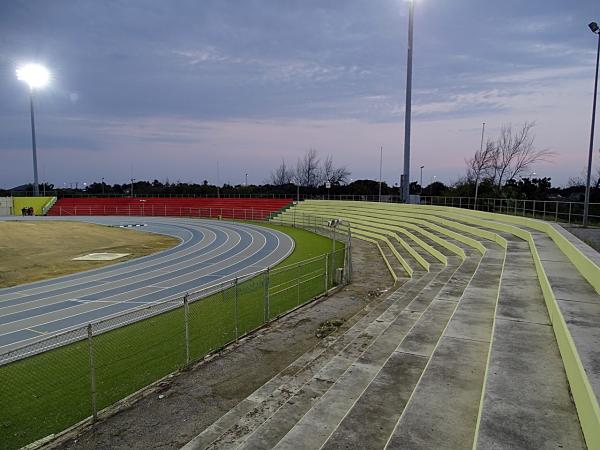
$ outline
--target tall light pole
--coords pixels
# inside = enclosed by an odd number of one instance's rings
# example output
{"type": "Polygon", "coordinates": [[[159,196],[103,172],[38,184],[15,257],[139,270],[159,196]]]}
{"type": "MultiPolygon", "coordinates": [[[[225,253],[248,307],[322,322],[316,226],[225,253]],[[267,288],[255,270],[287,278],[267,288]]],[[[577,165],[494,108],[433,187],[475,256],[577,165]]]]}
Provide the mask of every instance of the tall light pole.
{"type": "Polygon", "coordinates": [[[248,173],[245,173],[245,186],[248,186],[248,173]]]}
{"type": "Polygon", "coordinates": [[[383,148],[381,145],[380,150],[380,157],[379,176],[379,184],[378,197],[378,201],[381,202],[382,181],[382,154],[383,148]]]}
{"type": "Polygon", "coordinates": [[[102,182],[102,193],[104,196],[105,190],[105,179],[103,176],[101,180],[102,182]]]}
{"type": "Polygon", "coordinates": [[[33,184],[33,196],[39,196],[38,172],[35,127],[34,112],[33,93],[35,89],[43,88],[48,83],[50,76],[48,70],[43,66],[36,64],[28,64],[20,67],[16,70],[17,79],[28,84],[29,88],[30,106],[30,113],[32,142],[33,164],[34,181],[33,184]]]}
{"type": "MultiPolygon", "coordinates": [[[[474,203],[474,209],[477,209],[477,202],[478,194],[480,170],[478,170],[478,174],[477,175],[475,188],[474,203]]],[[[482,153],[483,145],[484,141],[485,123],[484,121],[482,124],[482,131],[480,147],[480,156],[482,153]]]]}
{"type": "Polygon", "coordinates": [[[219,160],[217,160],[217,197],[220,198],[220,175],[219,164],[219,160]]]}
{"type": "Polygon", "coordinates": [[[131,184],[130,195],[132,198],[134,195],[134,190],[133,192],[134,187],[134,183],[135,179],[133,178],[130,179],[131,184]]]}
{"type": "Polygon", "coordinates": [[[420,192],[422,195],[423,187],[423,168],[426,166],[422,165],[420,167],[420,192]]]}
{"type": "Polygon", "coordinates": [[[412,65],[413,43],[413,31],[414,9],[414,0],[409,0],[409,15],[408,38],[407,69],[406,92],[405,120],[404,153],[404,173],[402,190],[404,203],[408,203],[410,199],[409,191],[410,179],[410,149],[411,127],[411,105],[412,83],[412,65]]]}
{"type": "Polygon", "coordinates": [[[590,188],[592,164],[593,147],[595,127],[595,120],[598,84],[598,77],[600,57],[600,26],[595,22],[591,22],[588,26],[593,33],[598,35],[598,43],[596,59],[595,79],[591,127],[588,161],[587,175],[585,196],[583,220],[583,226],[587,228],[588,222],[590,194],[590,188]]]}

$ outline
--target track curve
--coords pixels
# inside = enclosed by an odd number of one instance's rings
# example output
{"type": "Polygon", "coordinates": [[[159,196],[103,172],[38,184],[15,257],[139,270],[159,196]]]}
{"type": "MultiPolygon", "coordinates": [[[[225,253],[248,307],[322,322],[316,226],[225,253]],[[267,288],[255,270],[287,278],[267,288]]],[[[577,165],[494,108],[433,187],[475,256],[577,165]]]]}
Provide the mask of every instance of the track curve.
{"type": "Polygon", "coordinates": [[[2,220],[30,220],[79,221],[111,226],[138,225],[132,232],[151,232],[173,236],[181,240],[179,245],[157,253],[96,269],[23,285],[0,289],[0,354],[52,335],[153,303],[181,297],[187,293],[253,273],[278,263],[290,254],[294,247],[294,241],[287,235],[279,231],[251,224],[209,220],[149,217],[45,217],[41,218],[8,218],[2,220]]]}

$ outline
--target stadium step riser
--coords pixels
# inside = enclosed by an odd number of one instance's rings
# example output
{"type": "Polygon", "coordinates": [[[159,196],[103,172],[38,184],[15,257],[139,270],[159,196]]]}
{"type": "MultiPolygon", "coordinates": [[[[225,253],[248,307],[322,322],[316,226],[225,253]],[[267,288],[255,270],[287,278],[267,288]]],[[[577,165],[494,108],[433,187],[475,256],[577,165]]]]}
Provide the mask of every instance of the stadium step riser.
{"type": "Polygon", "coordinates": [[[379,244],[399,275],[407,264],[414,278],[380,304],[377,314],[368,313],[329,345],[309,352],[235,408],[207,430],[203,445],[190,448],[276,448],[280,449],[395,448],[427,449],[487,448],[600,448],[600,410],[597,403],[600,390],[600,357],[593,342],[600,342],[600,269],[579,253],[576,246],[539,221],[448,208],[354,202],[306,201],[279,214],[278,220],[291,222],[304,214],[354,220],[353,237],[379,244]]]}
{"type": "Polygon", "coordinates": [[[391,295],[393,301],[379,316],[367,323],[365,328],[340,351],[318,361],[314,366],[310,363],[304,366],[303,370],[294,377],[296,388],[291,393],[284,389],[278,389],[238,422],[234,426],[208,447],[212,449],[223,448],[232,448],[239,444],[246,436],[263,423],[273,414],[281,409],[301,388],[305,391],[311,388],[316,392],[327,387],[326,381],[340,375],[359,355],[367,347],[396,319],[402,310],[437,274],[428,274],[403,292],[398,292],[391,295]]]}
{"type": "Polygon", "coordinates": [[[475,448],[564,448],[575,449],[586,448],[575,408],[569,396],[568,382],[564,372],[560,355],[545,306],[533,259],[526,242],[507,234],[502,234],[508,241],[507,257],[501,283],[484,393],[481,402],[475,444],[475,448]],[[509,359],[515,360],[514,364],[504,364],[509,359]]]}
{"type": "MultiPolygon", "coordinates": [[[[389,308],[382,314],[378,317],[374,315],[364,318],[367,325],[367,333],[358,336],[360,339],[355,339],[341,352],[335,355],[337,361],[343,363],[336,366],[330,361],[323,361],[323,366],[325,366],[319,376],[328,370],[325,362],[336,369],[329,369],[329,376],[335,376],[336,372],[341,374],[370,342],[385,330],[385,325],[393,322],[406,304],[423,291],[431,284],[444,277],[449,277],[444,273],[435,274],[431,273],[424,276],[419,283],[410,283],[415,280],[409,281],[402,289],[401,296],[398,291],[387,299],[394,301],[389,308]],[[368,340],[361,339],[367,336],[368,340]]],[[[289,397],[290,387],[294,393],[303,386],[297,382],[302,378],[298,376],[298,380],[294,380],[294,386],[287,385],[282,387],[283,391],[287,394],[284,399],[280,399],[274,403],[278,406],[289,397]]],[[[213,448],[219,448],[218,443],[224,448],[228,448],[230,442],[225,443],[227,440],[224,435],[218,442],[215,442],[213,448]]],[[[270,406],[265,403],[259,406],[261,411],[267,410],[270,413],[270,406]]],[[[312,376],[316,371],[314,367],[311,367],[311,371],[307,373],[312,376]]],[[[248,424],[243,422],[237,425],[245,428],[248,424]]],[[[252,411],[251,415],[253,419],[256,417],[256,411],[252,411]]],[[[240,441],[241,436],[237,436],[236,442],[240,441]]],[[[263,422],[265,418],[262,417],[258,422],[263,422]]],[[[439,282],[440,287],[445,283],[439,282]]],[[[256,427],[261,423],[255,423],[256,427]]]]}
{"type": "MultiPolygon", "coordinates": [[[[333,398],[333,413],[320,418],[318,413],[304,418],[305,426],[313,429],[311,434],[313,440],[308,447],[315,448],[359,448],[363,449],[376,448],[383,448],[415,386],[437,342],[456,307],[461,293],[453,298],[441,293],[441,288],[434,298],[375,375],[363,389],[359,397],[349,399],[347,395],[337,395],[333,398]],[[336,415],[337,410],[346,413],[336,415]]],[[[474,274],[472,264],[458,269],[455,274],[462,284],[464,289],[468,286],[469,280],[474,274]]],[[[281,448],[291,448],[294,436],[292,431],[277,447],[281,448]]],[[[355,380],[349,378],[346,383],[354,384],[355,380]]],[[[347,388],[340,383],[339,389],[344,390],[347,388]]]]}
{"type": "MultiPolygon", "coordinates": [[[[248,438],[240,448],[268,448],[276,444],[288,431],[295,424],[289,421],[290,416],[300,419],[314,413],[316,406],[322,404],[326,410],[331,403],[331,398],[338,398],[339,391],[351,388],[357,395],[375,375],[402,339],[406,335],[425,312],[430,304],[458,268],[454,267],[445,270],[406,305],[392,323],[378,336],[376,340],[359,355],[350,365],[346,365],[344,371],[332,378],[322,377],[314,378],[320,382],[327,381],[324,392],[314,390],[309,386],[306,391],[292,399],[292,403],[288,408],[282,409],[248,438]],[[314,397],[317,393],[323,396],[319,400],[314,397]]],[[[302,444],[311,447],[310,441],[302,444]]],[[[332,410],[340,409],[333,405],[332,410]]],[[[318,381],[313,387],[318,388],[318,381]]]]}
{"type": "MultiPolygon", "coordinates": [[[[329,340],[325,340],[311,351],[304,354],[279,374],[259,388],[250,396],[235,407],[194,439],[192,448],[204,448],[224,433],[246,414],[257,406],[284,384],[304,369],[310,369],[318,367],[317,360],[325,362],[348,345],[366,329],[370,324],[380,316],[395,302],[401,300],[400,294],[388,296],[362,317],[344,333],[332,342],[329,340]]],[[[436,273],[431,273],[426,277],[409,279],[402,287],[403,297],[423,288],[436,273]]]]}

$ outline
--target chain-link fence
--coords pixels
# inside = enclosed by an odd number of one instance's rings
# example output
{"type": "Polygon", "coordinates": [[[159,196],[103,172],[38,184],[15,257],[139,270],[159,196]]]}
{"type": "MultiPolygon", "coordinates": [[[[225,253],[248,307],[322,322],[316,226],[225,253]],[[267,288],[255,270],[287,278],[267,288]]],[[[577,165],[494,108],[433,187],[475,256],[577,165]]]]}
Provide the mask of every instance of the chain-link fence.
{"type": "MultiPolygon", "coordinates": [[[[584,211],[584,203],[558,200],[528,200],[501,198],[478,198],[476,203],[474,197],[442,197],[420,196],[420,204],[446,206],[480,210],[489,212],[514,215],[571,224],[582,224],[584,211]]],[[[600,203],[589,203],[589,221],[591,225],[600,226],[600,203]]]]}
{"type": "Polygon", "coordinates": [[[89,417],[95,418],[98,412],[174,371],[201,359],[294,308],[303,304],[350,280],[350,247],[340,242],[350,240],[349,226],[334,221],[306,216],[300,226],[335,238],[331,252],[293,264],[267,269],[189,294],[184,297],[157,303],[73,330],[0,355],[0,448],[17,448],[61,430],[89,417]]]}

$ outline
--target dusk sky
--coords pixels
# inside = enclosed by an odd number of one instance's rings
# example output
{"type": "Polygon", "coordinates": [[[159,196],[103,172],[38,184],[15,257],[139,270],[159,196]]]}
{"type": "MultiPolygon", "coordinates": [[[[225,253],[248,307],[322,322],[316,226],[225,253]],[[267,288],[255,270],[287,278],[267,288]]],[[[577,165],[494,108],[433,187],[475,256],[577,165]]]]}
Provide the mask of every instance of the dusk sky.
{"type": "MultiPolygon", "coordinates": [[[[403,0],[343,0],[63,1],[1,1],[0,6],[0,187],[8,188],[32,181],[31,143],[27,87],[15,77],[15,69],[24,62],[44,63],[53,75],[49,86],[35,95],[40,179],[62,186],[73,182],[126,182],[128,178],[217,183],[217,159],[220,166],[220,182],[242,183],[246,172],[250,183],[262,183],[283,158],[291,165],[309,148],[316,148],[322,158],[330,153],[338,165],[347,165],[353,179],[379,177],[379,146],[384,147],[384,179],[393,185],[402,171],[408,3],[403,0]]],[[[429,183],[434,175],[443,182],[454,182],[466,172],[464,160],[480,147],[481,123],[486,121],[486,135],[492,138],[504,122],[536,121],[536,145],[557,152],[553,162],[540,164],[531,169],[541,176],[551,176],[555,185],[582,174],[586,168],[597,39],[586,26],[592,20],[600,22],[600,0],[416,0],[411,181],[418,179],[418,167],[425,164],[424,183],[429,183]]]]}

